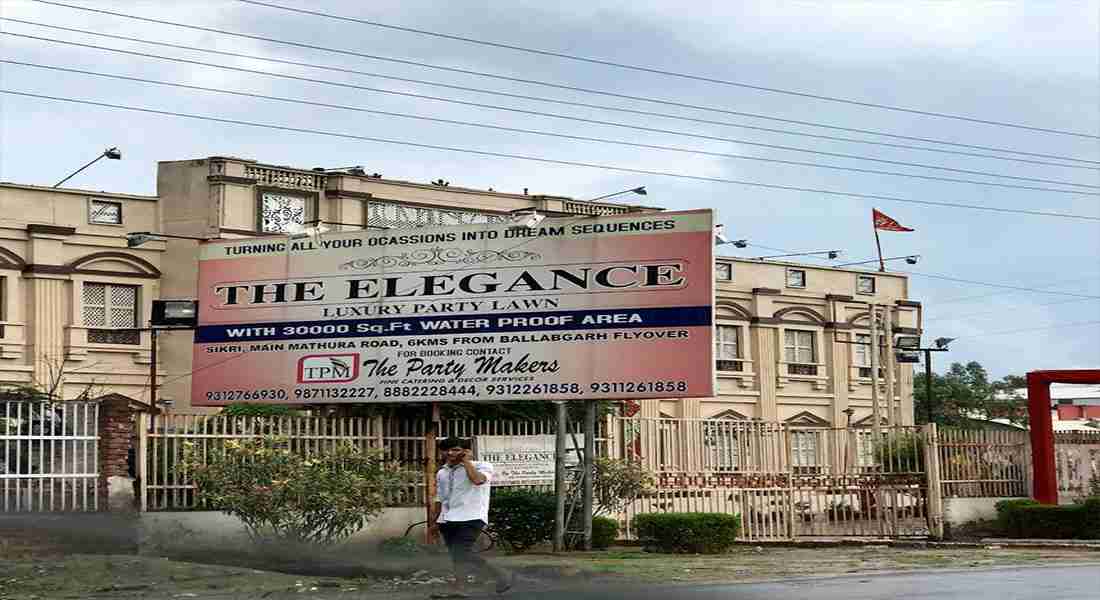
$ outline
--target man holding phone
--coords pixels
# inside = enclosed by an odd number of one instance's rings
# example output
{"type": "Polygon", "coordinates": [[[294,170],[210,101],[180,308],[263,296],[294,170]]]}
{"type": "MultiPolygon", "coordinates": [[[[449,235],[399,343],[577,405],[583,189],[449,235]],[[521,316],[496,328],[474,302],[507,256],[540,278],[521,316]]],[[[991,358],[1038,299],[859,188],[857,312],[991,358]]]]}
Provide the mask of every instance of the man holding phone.
{"type": "Polygon", "coordinates": [[[436,474],[437,493],[433,503],[431,517],[429,523],[430,531],[441,534],[448,549],[453,563],[455,581],[453,593],[441,597],[461,598],[466,596],[463,590],[468,569],[487,574],[496,581],[496,591],[500,594],[509,590],[513,583],[513,576],[505,570],[492,566],[473,550],[474,543],[487,524],[490,501],[490,482],[493,476],[493,465],[486,462],[474,461],[467,442],[459,438],[451,437],[440,442],[439,447],[444,453],[446,461],[436,474]]]}

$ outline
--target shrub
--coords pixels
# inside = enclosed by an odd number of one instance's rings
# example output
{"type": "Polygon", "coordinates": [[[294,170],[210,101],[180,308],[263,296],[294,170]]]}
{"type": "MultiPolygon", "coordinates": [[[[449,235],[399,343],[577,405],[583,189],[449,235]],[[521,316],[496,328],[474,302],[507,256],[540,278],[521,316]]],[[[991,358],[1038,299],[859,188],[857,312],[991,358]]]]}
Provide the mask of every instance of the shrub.
{"type": "MultiPolygon", "coordinates": [[[[617,521],[608,517],[593,516],[592,550],[606,550],[618,540],[619,526],[617,521]]],[[[583,535],[572,534],[566,537],[568,549],[575,550],[583,549],[583,535]]],[[[578,514],[574,516],[573,522],[568,531],[583,531],[583,521],[578,514]]]]}
{"type": "Polygon", "coordinates": [[[613,519],[605,517],[593,517],[593,533],[592,548],[603,550],[613,545],[618,538],[619,529],[619,525],[617,521],[613,519]]]}
{"type": "Polygon", "coordinates": [[[295,408],[285,405],[278,405],[247,403],[235,403],[226,406],[222,409],[221,414],[226,416],[237,417],[261,417],[265,418],[294,416],[298,412],[295,408]]]}
{"type": "Polygon", "coordinates": [[[194,479],[200,499],[213,508],[241,519],[253,541],[317,545],[330,545],[343,540],[363,527],[383,509],[402,485],[413,482],[415,475],[385,461],[382,451],[366,450],[346,443],[327,451],[307,457],[291,451],[288,442],[278,438],[266,437],[227,441],[222,447],[210,450],[207,458],[190,443],[184,443],[184,457],[177,469],[194,479]]]}
{"type": "Polygon", "coordinates": [[[620,460],[609,458],[598,458],[594,461],[593,478],[594,514],[601,515],[611,514],[620,512],[636,499],[652,492],[655,485],[655,477],[637,460],[620,460]]]}
{"type": "Polygon", "coordinates": [[[924,473],[924,437],[918,433],[895,433],[884,437],[876,446],[875,450],[876,458],[884,472],[900,472],[904,473],[917,472],[924,473]]]}
{"type": "Polygon", "coordinates": [[[405,557],[414,556],[423,553],[425,550],[424,546],[413,538],[401,536],[384,539],[379,545],[379,549],[384,556],[395,557],[405,557]]]}
{"type": "Polygon", "coordinates": [[[635,527],[639,540],[643,542],[647,550],[669,553],[683,553],[716,554],[728,551],[734,544],[740,528],[740,516],[721,513],[655,513],[640,515],[635,518],[635,527]]]}
{"type": "Polygon", "coordinates": [[[522,552],[538,544],[551,540],[553,534],[556,515],[556,498],[553,493],[522,489],[502,489],[493,491],[489,515],[489,528],[497,541],[509,545],[515,552],[522,552]]]}
{"type": "Polygon", "coordinates": [[[1052,539],[1100,539],[1100,498],[1093,497],[1078,505],[1043,505],[1031,499],[1013,500],[998,502],[996,508],[998,514],[997,523],[1003,534],[1010,537],[1052,539]]]}

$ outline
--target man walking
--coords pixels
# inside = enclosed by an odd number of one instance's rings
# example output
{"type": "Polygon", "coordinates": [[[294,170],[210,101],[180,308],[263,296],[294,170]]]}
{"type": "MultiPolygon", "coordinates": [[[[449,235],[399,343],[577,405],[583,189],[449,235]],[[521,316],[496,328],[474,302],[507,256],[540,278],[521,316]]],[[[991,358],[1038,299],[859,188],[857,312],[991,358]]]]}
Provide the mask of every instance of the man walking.
{"type": "Polygon", "coordinates": [[[442,440],[439,447],[445,454],[446,462],[437,474],[437,493],[433,503],[429,525],[433,533],[441,533],[452,559],[455,578],[453,593],[436,597],[467,598],[463,590],[468,570],[472,570],[485,574],[496,580],[496,591],[500,594],[509,590],[513,583],[513,576],[505,570],[491,565],[473,550],[474,543],[487,524],[490,501],[490,482],[493,476],[493,467],[490,463],[473,461],[468,445],[464,440],[453,437],[442,440]]]}

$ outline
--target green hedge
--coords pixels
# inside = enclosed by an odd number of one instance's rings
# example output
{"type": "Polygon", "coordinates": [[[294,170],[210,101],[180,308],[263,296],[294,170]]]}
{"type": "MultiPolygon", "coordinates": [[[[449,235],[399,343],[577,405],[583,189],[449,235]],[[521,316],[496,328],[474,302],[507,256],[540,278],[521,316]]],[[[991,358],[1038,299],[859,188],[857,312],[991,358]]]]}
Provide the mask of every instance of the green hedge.
{"type": "Polygon", "coordinates": [[[656,513],[640,515],[635,518],[634,524],[639,540],[643,542],[647,550],[669,553],[719,554],[727,551],[735,544],[741,525],[740,516],[721,513],[656,513]]]}
{"type": "MultiPolygon", "coordinates": [[[[593,516],[593,534],[592,549],[597,550],[605,550],[614,544],[618,540],[619,525],[617,521],[608,517],[593,516]]],[[[581,550],[583,546],[583,536],[570,534],[567,538],[567,544],[570,550],[581,550]]],[[[578,514],[574,518],[569,530],[573,532],[583,530],[582,520],[578,514]]]]}
{"type": "Polygon", "coordinates": [[[549,541],[553,536],[556,513],[556,496],[552,493],[521,489],[505,489],[493,490],[490,504],[489,519],[489,528],[497,541],[509,545],[515,552],[523,552],[536,545],[549,541]]]}
{"type": "Polygon", "coordinates": [[[617,521],[613,519],[605,517],[593,517],[593,548],[603,550],[609,548],[618,539],[619,525],[617,521]]]}
{"type": "Polygon", "coordinates": [[[1100,539],[1100,497],[1091,497],[1082,504],[1070,505],[1044,505],[1029,499],[1001,501],[996,504],[997,524],[1004,535],[1017,538],[1048,539],[1100,539]]]}

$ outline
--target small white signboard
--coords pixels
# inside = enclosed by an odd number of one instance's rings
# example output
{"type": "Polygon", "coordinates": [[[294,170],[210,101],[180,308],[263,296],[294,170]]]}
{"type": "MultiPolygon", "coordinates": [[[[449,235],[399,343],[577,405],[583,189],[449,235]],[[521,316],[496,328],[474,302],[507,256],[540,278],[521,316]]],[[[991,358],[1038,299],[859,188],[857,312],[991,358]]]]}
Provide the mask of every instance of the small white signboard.
{"type": "MultiPolygon", "coordinates": [[[[555,435],[524,435],[522,436],[476,436],[475,443],[477,460],[491,463],[494,468],[493,486],[553,485],[555,469],[555,435]]],[[[566,438],[568,451],[565,465],[570,466],[578,464],[578,456],[571,436],[566,438]]],[[[583,436],[577,435],[577,443],[583,449],[583,436]]]]}

